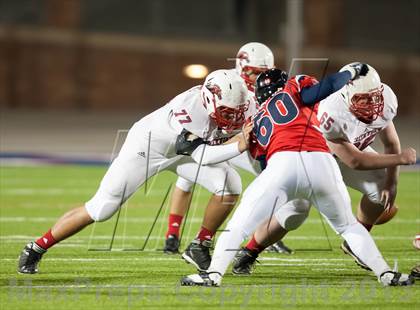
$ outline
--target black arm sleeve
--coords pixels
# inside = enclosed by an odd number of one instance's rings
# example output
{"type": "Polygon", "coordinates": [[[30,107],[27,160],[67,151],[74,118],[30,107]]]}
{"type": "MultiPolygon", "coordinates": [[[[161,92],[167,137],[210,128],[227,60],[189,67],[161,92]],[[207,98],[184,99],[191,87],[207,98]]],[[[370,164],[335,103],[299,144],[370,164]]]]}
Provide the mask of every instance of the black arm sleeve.
{"type": "Polygon", "coordinates": [[[177,136],[175,147],[177,156],[178,155],[187,155],[191,156],[192,152],[199,146],[202,144],[205,144],[205,141],[201,138],[194,135],[185,129],[184,128],[180,135],[177,136]]]}
{"type": "Polygon", "coordinates": [[[324,99],[333,93],[337,91],[343,87],[351,78],[351,73],[348,71],[344,71],[333,74],[327,76],[323,79],[317,84],[313,86],[303,88],[300,93],[301,94],[302,102],[306,105],[312,105],[324,99]]]}

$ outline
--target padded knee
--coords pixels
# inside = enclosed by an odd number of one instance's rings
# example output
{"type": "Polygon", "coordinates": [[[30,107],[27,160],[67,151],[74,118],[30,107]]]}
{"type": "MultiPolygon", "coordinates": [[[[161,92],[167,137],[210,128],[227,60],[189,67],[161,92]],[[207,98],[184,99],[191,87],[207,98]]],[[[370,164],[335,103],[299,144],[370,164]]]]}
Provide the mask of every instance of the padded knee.
{"type": "Polygon", "coordinates": [[[102,193],[96,193],[94,197],[85,204],[86,210],[91,218],[96,222],[100,222],[105,221],[113,216],[117,211],[120,208],[122,199],[119,197],[101,194],[102,193]]]}
{"type": "Polygon", "coordinates": [[[176,182],[176,187],[177,187],[183,191],[186,192],[191,192],[192,186],[193,188],[193,183],[184,178],[183,178],[179,176],[176,182]]]}
{"type": "Polygon", "coordinates": [[[289,201],[286,205],[280,206],[275,214],[276,219],[281,226],[288,231],[294,230],[301,226],[308,216],[310,209],[310,202],[306,200],[300,199],[289,201]]]}
{"type": "Polygon", "coordinates": [[[383,205],[382,201],[381,200],[381,196],[380,192],[376,191],[375,192],[367,193],[365,194],[369,201],[375,204],[383,205]]]}
{"type": "Polygon", "coordinates": [[[232,168],[225,170],[219,170],[216,176],[212,176],[211,181],[212,192],[216,195],[240,195],[242,191],[242,185],[240,176],[236,170],[232,168]]]}

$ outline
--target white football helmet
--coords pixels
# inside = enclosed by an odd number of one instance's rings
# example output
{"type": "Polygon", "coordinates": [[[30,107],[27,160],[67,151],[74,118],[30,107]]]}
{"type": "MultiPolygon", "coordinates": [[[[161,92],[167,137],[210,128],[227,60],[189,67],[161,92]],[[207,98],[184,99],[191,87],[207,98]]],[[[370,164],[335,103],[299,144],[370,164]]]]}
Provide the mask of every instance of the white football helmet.
{"type": "MultiPolygon", "coordinates": [[[[384,104],[383,91],[383,86],[376,70],[368,64],[369,69],[366,76],[361,76],[354,80],[349,82],[346,86],[342,88],[341,92],[346,102],[351,113],[358,119],[363,122],[368,124],[371,123],[379,117],[383,115],[384,104]]],[[[341,68],[340,72],[348,70],[351,63],[341,68]]]]}
{"type": "Polygon", "coordinates": [[[216,70],[207,76],[204,83],[201,88],[201,94],[203,103],[207,110],[209,116],[215,121],[219,128],[229,131],[240,128],[245,123],[245,112],[248,108],[249,104],[248,91],[244,80],[233,70],[216,70]]]}
{"type": "Polygon", "coordinates": [[[272,51],[265,45],[261,43],[255,42],[250,42],[241,47],[238,52],[236,58],[236,69],[238,73],[245,81],[249,90],[252,91],[254,90],[254,83],[256,78],[260,73],[272,68],[274,68],[274,57],[272,51]]]}

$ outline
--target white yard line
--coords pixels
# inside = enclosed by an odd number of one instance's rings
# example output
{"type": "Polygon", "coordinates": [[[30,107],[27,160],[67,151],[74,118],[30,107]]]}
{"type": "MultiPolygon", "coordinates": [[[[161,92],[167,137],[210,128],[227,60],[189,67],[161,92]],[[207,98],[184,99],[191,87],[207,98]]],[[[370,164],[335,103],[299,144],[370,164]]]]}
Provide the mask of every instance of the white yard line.
{"type": "MultiPolygon", "coordinates": [[[[37,217],[15,216],[7,217],[9,216],[0,217],[0,222],[47,222],[56,221],[58,217],[37,217]]],[[[121,218],[120,221],[124,221],[130,223],[152,223],[155,218],[153,217],[147,216],[145,217],[133,217],[121,218]]],[[[416,224],[420,223],[420,219],[400,219],[396,218],[392,220],[392,223],[411,224],[416,224]]],[[[318,224],[322,223],[320,219],[309,219],[305,221],[305,223],[318,224]]],[[[187,221],[198,222],[202,221],[202,217],[195,217],[187,219],[189,220],[187,221]]],[[[165,217],[157,220],[160,221],[168,221],[165,217]]]]}
{"type": "MultiPolygon", "coordinates": [[[[91,187],[93,188],[87,189],[78,187],[68,188],[70,187],[62,188],[50,188],[52,187],[44,188],[18,187],[20,188],[4,188],[0,190],[1,195],[20,196],[31,195],[54,196],[68,194],[94,194],[96,190],[96,187],[91,187]]],[[[160,190],[152,190],[147,193],[147,196],[162,196],[165,192],[164,190],[160,190]]]]}
{"type": "MultiPolygon", "coordinates": [[[[280,264],[272,263],[263,263],[260,265],[269,266],[281,266],[284,264],[290,266],[320,265],[344,265],[343,262],[353,262],[353,259],[349,258],[343,258],[339,259],[331,258],[301,258],[303,259],[282,258],[262,257],[257,260],[264,261],[274,261],[285,262],[280,264]]],[[[117,257],[95,258],[64,258],[46,257],[46,260],[50,261],[65,262],[97,262],[104,261],[102,262],[111,261],[181,261],[181,257],[177,256],[173,257],[161,257],[162,255],[158,254],[160,257],[152,256],[154,257],[134,257],[130,256],[124,257],[117,257]]],[[[420,261],[420,259],[416,258],[408,258],[407,257],[398,259],[398,261],[420,261]]],[[[0,258],[0,261],[17,261],[17,258],[0,258]]]]}
{"type": "MultiPolygon", "coordinates": [[[[56,221],[58,217],[0,217],[0,222],[6,223],[25,222],[25,223],[30,222],[38,223],[39,222],[54,222],[56,221]]],[[[134,223],[150,223],[150,224],[154,221],[155,217],[128,217],[126,218],[122,217],[118,220],[121,222],[134,223]]],[[[200,217],[197,217],[193,218],[188,218],[188,222],[191,223],[195,223],[202,222],[203,219],[200,217]]],[[[156,221],[159,222],[167,222],[167,218],[160,218],[156,221]]]]}
{"type": "MultiPolygon", "coordinates": [[[[31,240],[36,238],[39,236],[21,235],[4,235],[0,237],[1,241],[7,243],[13,243],[14,241],[27,240],[31,240]]],[[[69,240],[76,242],[86,240],[111,240],[112,236],[110,235],[98,235],[90,237],[88,236],[83,236],[73,237],[69,240]]],[[[326,240],[326,236],[315,236],[312,235],[308,236],[287,236],[287,240],[326,240]]],[[[411,240],[415,237],[407,236],[372,236],[376,240],[411,240]]],[[[124,239],[129,240],[145,240],[147,236],[129,236],[115,235],[114,240],[124,239]]],[[[148,240],[165,240],[164,236],[150,236],[148,240]]]]}

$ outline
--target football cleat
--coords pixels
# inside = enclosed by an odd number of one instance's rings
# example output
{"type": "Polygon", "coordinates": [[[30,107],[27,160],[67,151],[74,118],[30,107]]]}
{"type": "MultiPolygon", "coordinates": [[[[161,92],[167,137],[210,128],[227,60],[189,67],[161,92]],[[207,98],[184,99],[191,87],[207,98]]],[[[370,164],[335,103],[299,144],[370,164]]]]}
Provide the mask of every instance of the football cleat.
{"type": "Polygon", "coordinates": [[[219,287],[221,283],[222,277],[221,273],[215,272],[200,272],[202,273],[189,275],[184,277],[180,279],[181,286],[198,286],[219,287]]]}
{"type": "Polygon", "coordinates": [[[182,258],[188,263],[193,265],[200,271],[204,271],[208,269],[210,265],[211,261],[210,250],[212,244],[211,240],[205,240],[201,242],[197,239],[194,239],[186,249],[184,253],[182,254],[182,258]]]}
{"type": "Polygon", "coordinates": [[[349,255],[354,259],[356,264],[362,268],[366,270],[371,271],[371,268],[366,265],[361,259],[356,256],[350,248],[347,242],[345,240],[341,245],[341,249],[342,249],[344,253],[349,255]]]}
{"type": "Polygon", "coordinates": [[[252,272],[254,268],[256,260],[259,254],[246,248],[242,248],[236,255],[234,259],[233,265],[232,272],[235,275],[250,275],[252,272]]]}
{"type": "Polygon", "coordinates": [[[38,273],[38,265],[43,255],[46,251],[37,245],[33,242],[29,242],[24,248],[21,253],[19,257],[18,264],[18,273],[27,274],[34,274],[38,273]]]}
{"type": "Polygon", "coordinates": [[[284,254],[289,254],[287,255],[293,254],[293,250],[288,247],[281,241],[277,241],[277,242],[268,247],[267,247],[266,251],[269,252],[284,254]]]}
{"type": "Polygon", "coordinates": [[[413,269],[412,269],[410,274],[414,279],[419,280],[420,280],[420,265],[415,266],[413,269]]]}
{"type": "Polygon", "coordinates": [[[393,271],[387,271],[383,273],[379,277],[378,281],[384,286],[408,286],[413,285],[415,281],[413,277],[411,275],[403,274],[393,271]]]}
{"type": "Polygon", "coordinates": [[[175,254],[179,253],[179,240],[177,236],[172,234],[170,235],[169,235],[165,241],[165,245],[163,251],[167,254],[175,254]]]}

